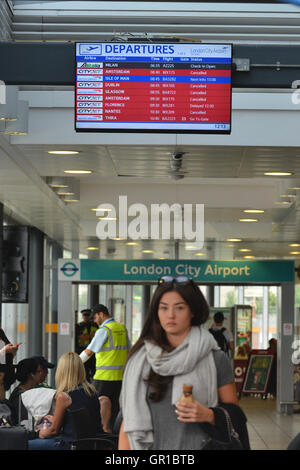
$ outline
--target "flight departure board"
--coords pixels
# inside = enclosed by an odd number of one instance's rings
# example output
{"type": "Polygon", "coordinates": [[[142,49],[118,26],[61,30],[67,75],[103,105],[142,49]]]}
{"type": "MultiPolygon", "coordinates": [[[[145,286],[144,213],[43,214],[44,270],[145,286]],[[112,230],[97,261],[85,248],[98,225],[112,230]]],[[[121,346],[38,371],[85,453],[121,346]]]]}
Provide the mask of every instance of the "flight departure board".
{"type": "Polygon", "coordinates": [[[232,46],[227,44],[169,43],[159,43],[107,42],[105,43],[76,43],[76,92],[75,127],[76,131],[128,132],[223,133],[231,133],[231,80],[232,46]]]}

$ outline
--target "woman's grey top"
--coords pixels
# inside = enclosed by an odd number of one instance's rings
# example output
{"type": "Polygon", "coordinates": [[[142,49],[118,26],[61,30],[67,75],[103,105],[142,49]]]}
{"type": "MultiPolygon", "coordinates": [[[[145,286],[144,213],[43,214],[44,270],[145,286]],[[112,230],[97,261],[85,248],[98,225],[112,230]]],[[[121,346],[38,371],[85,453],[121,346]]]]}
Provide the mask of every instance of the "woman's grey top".
{"type": "MultiPolygon", "coordinates": [[[[184,423],[179,421],[175,412],[175,406],[171,404],[172,382],[168,386],[167,392],[162,400],[156,403],[149,399],[150,387],[148,387],[147,394],[147,402],[151,412],[154,432],[154,442],[151,450],[200,450],[202,442],[206,441],[206,436],[198,423],[184,423]]],[[[217,372],[217,380],[218,388],[233,382],[234,378],[232,367],[230,361],[222,350],[213,351],[217,372]]]]}

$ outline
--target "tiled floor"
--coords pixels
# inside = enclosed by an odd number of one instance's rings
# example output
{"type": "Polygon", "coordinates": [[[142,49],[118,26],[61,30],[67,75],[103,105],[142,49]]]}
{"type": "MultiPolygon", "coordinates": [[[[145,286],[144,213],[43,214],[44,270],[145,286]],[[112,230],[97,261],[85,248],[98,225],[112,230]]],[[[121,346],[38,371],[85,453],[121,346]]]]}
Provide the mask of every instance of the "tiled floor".
{"type": "Polygon", "coordinates": [[[240,401],[240,405],[246,415],[248,420],[247,425],[249,434],[251,450],[285,450],[291,441],[300,431],[300,413],[294,413],[290,415],[279,414],[276,410],[276,401],[268,399],[263,401],[259,398],[243,396],[240,401]]]}

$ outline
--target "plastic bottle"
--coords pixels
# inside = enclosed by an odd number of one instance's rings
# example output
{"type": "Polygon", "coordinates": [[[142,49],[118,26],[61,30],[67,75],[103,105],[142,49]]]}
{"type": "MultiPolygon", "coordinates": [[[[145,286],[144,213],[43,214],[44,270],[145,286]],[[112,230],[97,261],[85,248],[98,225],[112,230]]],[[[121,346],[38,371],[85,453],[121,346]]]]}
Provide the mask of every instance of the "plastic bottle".
{"type": "Polygon", "coordinates": [[[43,429],[48,429],[49,425],[50,425],[49,421],[45,418],[43,420],[43,429]]]}
{"type": "Polygon", "coordinates": [[[183,386],[183,392],[180,399],[180,402],[190,403],[194,401],[193,395],[192,393],[193,389],[193,385],[185,384],[183,386]]]}

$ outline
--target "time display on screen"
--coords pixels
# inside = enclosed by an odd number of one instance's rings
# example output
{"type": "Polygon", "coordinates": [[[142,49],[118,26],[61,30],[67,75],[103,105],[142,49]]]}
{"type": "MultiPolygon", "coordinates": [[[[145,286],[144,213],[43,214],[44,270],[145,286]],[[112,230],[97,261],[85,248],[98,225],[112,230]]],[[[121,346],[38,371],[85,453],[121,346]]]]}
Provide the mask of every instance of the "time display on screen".
{"type": "Polygon", "coordinates": [[[232,49],[231,45],[190,43],[186,44],[154,43],[76,43],[76,94],[75,127],[77,131],[132,132],[179,132],[230,133],[231,129],[231,77],[232,49]]]}

